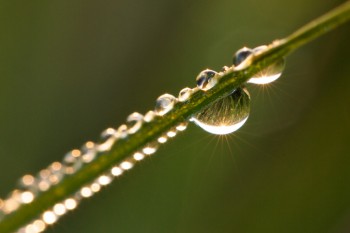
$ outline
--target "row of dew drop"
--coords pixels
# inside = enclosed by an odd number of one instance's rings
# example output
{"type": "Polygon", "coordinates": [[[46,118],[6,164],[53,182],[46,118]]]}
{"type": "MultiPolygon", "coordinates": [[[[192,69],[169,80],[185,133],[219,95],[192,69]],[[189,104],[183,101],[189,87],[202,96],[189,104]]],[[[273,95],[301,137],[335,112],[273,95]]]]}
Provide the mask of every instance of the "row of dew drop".
{"type": "MultiPolygon", "coordinates": [[[[192,89],[187,87],[181,90],[177,98],[169,94],[163,94],[157,99],[154,111],[150,111],[143,115],[136,112],[129,115],[126,120],[126,124],[121,125],[118,129],[110,128],[104,130],[101,134],[100,142],[96,143],[90,141],[85,143],[80,150],[75,149],[67,153],[64,157],[62,162],[55,162],[46,168],[42,170],[35,176],[28,174],[23,176],[19,181],[18,188],[12,191],[6,199],[0,199],[0,219],[18,209],[21,205],[30,203],[42,192],[46,191],[51,187],[58,184],[65,176],[74,174],[83,166],[93,161],[99,156],[110,150],[117,140],[125,139],[139,130],[143,124],[151,122],[154,118],[163,116],[167,113],[172,110],[176,102],[187,102],[195,91],[206,91],[212,88],[228,69],[242,69],[249,65],[253,55],[263,52],[268,46],[260,46],[253,49],[244,47],[236,52],[233,58],[233,64],[232,68],[224,67],[221,72],[217,72],[207,69],[200,72],[196,79],[197,87],[192,89]]],[[[51,209],[47,210],[39,217],[18,231],[22,233],[36,233],[44,231],[47,226],[53,224],[63,215],[67,212],[76,208],[77,204],[84,198],[90,197],[101,190],[102,187],[111,183],[114,177],[119,177],[123,172],[132,168],[136,162],[156,152],[158,145],[167,142],[168,139],[176,136],[177,132],[185,130],[187,126],[187,122],[183,122],[160,137],[154,142],[149,144],[140,151],[136,152],[130,157],[114,167],[108,172],[102,175],[91,183],[84,186],[75,194],[63,201],[54,205],[51,209]]],[[[214,134],[228,134],[234,132],[244,125],[249,115],[250,109],[250,94],[244,86],[233,90],[231,94],[211,104],[198,113],[193,116],[190,120],[207,132],[214,134]]],[[[266,84],[274,81],[279,78],[284,68],[285,62],[283,58],[275,63],[262,70],[247,81],[248,83],[259,84],[266,84]]]]}

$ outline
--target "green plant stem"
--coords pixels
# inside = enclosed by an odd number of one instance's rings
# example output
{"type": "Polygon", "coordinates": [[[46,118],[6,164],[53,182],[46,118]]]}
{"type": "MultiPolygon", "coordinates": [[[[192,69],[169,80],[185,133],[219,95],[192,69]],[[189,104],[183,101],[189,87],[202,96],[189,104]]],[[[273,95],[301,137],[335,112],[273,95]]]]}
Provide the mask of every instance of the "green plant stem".
{"type": "Polygon", "coordinates": [[[63,200],[79,190],[82,186],[92,181],[110,169],[116,164],[124,160],[134,153],[155,140],[180,123],[187,120],[194,114],[207,106],[214,101],[227,95],[234,89],[242,85],[254,74],[263,68],[287,55],[301,46],[341,25],[350,19],[350,2],[346,2],[319,18],[306,25],[284,39],[273,42],[266,51],[258,55],[252,57],[251,62],[246,68],[236,71],[233,68],[226,71],[215,87],[206,92],[201,91],[197,91],[190,97],[189,101],[182,103],[177,103],[169,113],[161,117],[157,117],[149,123],[145,123],[137,133],[130,135],[125,139],[118,140],[113,146],[111,150],[85,166],[73,175],[67,177],[60,183],[39,195],[32,203],[22,206],[18,209],[4,218],[0,223],[0,233],[6,233],[13,232],[27,223],[34,218],[39,216],[43,211],[51,208],[54,204],[63,200]]]}

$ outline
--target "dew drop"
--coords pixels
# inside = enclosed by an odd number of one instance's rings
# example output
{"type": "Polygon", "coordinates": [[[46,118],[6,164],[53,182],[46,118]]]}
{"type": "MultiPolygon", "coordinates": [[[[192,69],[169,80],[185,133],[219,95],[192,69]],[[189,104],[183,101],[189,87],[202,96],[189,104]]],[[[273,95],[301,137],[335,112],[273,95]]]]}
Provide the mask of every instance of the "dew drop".
{"type": "Polygon", "coordinates": [[[93,193],[90,187],[83,187],[80,191],[81,196],[85,198],[91,197],[93,194],[93,193]]]}
{"type": "Polygon", "coordinates": [[[149,144],[145,147],[142,149],[142,152],[146,155],[150,155],[156,152],[157,148],[157,145],[155,143],[151,143],[149,144]]]}
{"type": "Polygon", "coordinates": [[[101,188],[100,184],[96,183],[92,183],[90,189],[91,187],[91,190],[95,193],[99,192],[101,189],[101,188]]]}
{"type": "Polygon", "coordinates": [[[27,174],[25,175],[21,178],[19,182],[20,186],[20,187],[27,188],[32,186],[33,184],[34,186],[35,180],[34,176],[30,175],[31,174],[27,174]]]}
{"type": "Polygon", "coordinates": [[[183,88],[179,93],[178,100],[181,102],[186,102],[184,101],[188,100],[192,93],[192,89],[187,87],[185,88],[183,88]]]}
{"type": "MultiPolygon", "coordinates": [[[[259,84],[266,84],[270,83],[274,81],[280,77],[284,69],[285,65],[285,59],[283,58],[281,59],[280,59],[276,62],[265,68],[257,73],[247,81],[248,83],[259,84]]],[[[252,49],[244,47],[236,52],[233,58],[233,64],[236,66],[240,65],[243,62],[251,55],[253,54],[257,54],[262,52],[268,48],[266,45],[263,45],[252,49]]]]}
{"type": "Polygon", "coordinates": [[[56,222],[57,220],[57,215],[52,211],[47,211],[43,213],[42,218],[45,223],[49,225],[50,225],[56,222]]]}
{"type": "Polygon", "coordinates": [[[133,156],[134,160],[139,161],[143,159],[144,158],[144,154],[140,153],[141,152],[136,152],[133,156]]]}
{"type": "Polygon", "coordinates": [[[111,170],[111,174],[114,176],[120,176],[123,172],[123,170],[117,166],[113,167],[111,170]]]}
{"type": "Polygon", "coordinates": [[[61,203],[58,203],[54,205],[53,210],[53,211],[56,215],[61,216],[65,214],[67,210],[66,209],[65,205],[61,203]]]}
{"type": "Polygon", "coordinates": [[[142,125],[143,117],[140,113],[134,112],[128,116],[126,122],[127,120],[127,126],[128,130],[127,130],[129,134],[133,134],[137,132],[141,127],[142,125]]]}
{"type": "Polygon", "coordinates": [[[182,131],[186,130],[188,123],[187,122],[184,122],[180,123],[177,127],[176,125],[176,130],[181,131],[182,131]]]}
{"type": "Polygon", "coordinates": [[[107,185],[111,183],[112,179],[109,175],[101,175],[98,179],[98,183],[103,186],[107,185]]]}
{"type": "Polygon", "coordinates": [[[159,137],[157,141],[160,143],[162,143],[162,144],[167,142],[167,136],[163,136],[159,137]]]}
{"type": "Polygon", "coordinates": [[[76,208],[78,203],[77,202],[76,200],[72,198],[69,198],[65,200],[64,203],[65,206],[67,210],[72,210],[76,208]]]}
{"type": "Polygon", "coordinates": [[[25,204],[31,203],[34,199],[34,194],[32,192],[28,191],[23,191],[25,192],[21,193],[21,202],[25,204]]]}
{"type": "Polygon", "coordinates": [[[202,71],[201,71],[196,78],[196,81],[198,88],[205,91],[211,89],[217,83],[217,79],[215,79],[215,74],[216,76],[217,72],[212,70],[207,69],[202,71]]]}
{"type": "Polygon", "coordinates": [[[202,111],[193,116],[192,120],[200,127],[209,133],[222,135],[231,133],[239,129],[246,121],[249,115],[250,107],[250,98],[248,92],[245,88],[237,88],[232,94],[217,101],[207,107],[202,111]]]}
{"type": "Polygon", "coordinates": [[[33,223],[33,224],[37,230],[37,232],[43,232],[46,228],[46,223],[45,225],[44,221],[40,220],[35,220],[33,223]]]}
{"type": "Polygon", "coordinates": [[[155,109],[155,113],[160,116],[162,116],[169,112],[173,107],[176,101],[176,98],[172,95],[168,94],[164,94],[160,96],[159,96],[157,100],[156,101],[155,109]]]}
{"type": "Polygon", "coordinates": [[[133,163],[129,161],[125,161],[120,164],[120,168],[122,168],[124,170],[128,170],[132,168],[133,167],[133,163]]]}
{"type": "Polygon", "coordinates": [[[167,135],[170,139],[171,138],[176,136],[176,129],[171,129],[173,130],[169,130],[167,133],[167,135]]]}
{"type": "Polygon", "coordinates": [[[143,120],[146,122],[150,122],[154,119],[155,115],[156,115],[154,111],[148,111],[145,115],[143,120]]]}

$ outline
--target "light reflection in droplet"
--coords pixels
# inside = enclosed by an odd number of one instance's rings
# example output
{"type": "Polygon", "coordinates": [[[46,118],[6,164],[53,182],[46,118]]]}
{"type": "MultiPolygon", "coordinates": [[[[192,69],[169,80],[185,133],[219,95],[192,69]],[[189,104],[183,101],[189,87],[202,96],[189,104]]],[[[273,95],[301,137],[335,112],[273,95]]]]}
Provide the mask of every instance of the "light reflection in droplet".
{"type": "Polygon", "coordinates": [[[45,223],[49,225],[50,225],[56,222],[57,221],[57,217],[54,212],[50,211],[47,211],[43,213],[42,218],[45,223]]]}

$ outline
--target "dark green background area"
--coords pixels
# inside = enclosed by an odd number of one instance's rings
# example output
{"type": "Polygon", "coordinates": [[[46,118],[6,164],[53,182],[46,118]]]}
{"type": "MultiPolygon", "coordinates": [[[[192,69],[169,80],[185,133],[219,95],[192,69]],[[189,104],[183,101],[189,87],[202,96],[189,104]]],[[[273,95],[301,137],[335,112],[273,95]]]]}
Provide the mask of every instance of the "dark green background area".
{"type": "MultiPolygon", "coordinates": [[[[264,1],[260,0],[234,1],[141,1],[79,1],[1,1],[0,9],[0,196],[4,197],[14,186],[18,178],[25,173],[35,173],[53,161],[60,160],[68,150],[78,147],[88,140],[96,140],[103,128],[121,125],[130,113],[137,111],[143,113],[153,108],[156,97],[166,92],[176,95],[183,87],[195,85],[195,76],[204,68],[220,69],[224,65],[230,65],[232,53],[244,46],[257,46],[285,36],[309,21],[341,3],[342,1],[297,0],[291,1],[264,1]]],[[[84,201],[76,210],[64,217],[47,231],[68,233],[123,232],[156,233],[160,232],[277,233],[341,233],[350,232],[350,62],[350,28],[348,24],[300,49],[288,57],[285,72],[279,80],[268,86],[248,86],[252,99],[251,114],[246,124],[236,133],[223,137],[211,135],[192,125],[183,133],[162,147],[155,155],[141,163],[93,198],[84,201]]]]}

